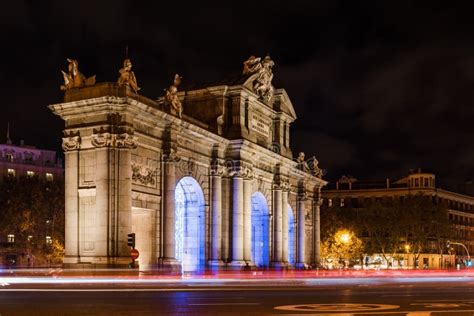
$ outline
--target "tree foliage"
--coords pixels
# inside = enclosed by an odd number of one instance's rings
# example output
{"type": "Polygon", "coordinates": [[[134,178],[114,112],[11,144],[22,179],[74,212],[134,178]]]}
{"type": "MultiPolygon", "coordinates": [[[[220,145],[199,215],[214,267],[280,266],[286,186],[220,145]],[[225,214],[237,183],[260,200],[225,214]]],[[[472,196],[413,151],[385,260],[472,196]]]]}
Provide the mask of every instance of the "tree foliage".
{"type": "Polygon", "coordinates": [[[33,256],[46,258],[46,255],[52,252],[59,253],[54,249],[64,247],[64,187],[62,181],[46,181],[42,180],[37,177],[20,177],[16,178],[6,178],[0,184],[0,235],[5,242],[7,236],[12,233],[15,237],[15,243],[7,245],[33,256]],[[51,243],[46,243],[46,236],[51,236],[51,243]],[[50,251],[49,248],[55,248],[50,251]]]}
{"type": "Polygon", "coordinates": [[[356,236],[354,232],[346,229],[340,229],[332,234],[325,238],[321,245],[321,254],[322,258],[324,258],[326,262],[330,261],[337,266],[344,266],[351,261],[359,259],[363,253],[363,248],[362,241],[356,236]]]}
{"type": "Polygon", "coordinates": [[[364,253],[371,254],[378,253],[387,258],[401,252],[410,252],[417,258],[421,252],[428,252],[443,253],[445,243],[452,235],[452,227],[448,220],[446,205],[434,203],[429,196],[419,195],[408,195],[403,199],[391,199],[384,201],[375,202],[360,208],[342,208],[337,206],[327,208],[321,212],[322,234],[322,246],[330,241],[335,231],[342,228],[348,228],[363,240],[364,253]]]}

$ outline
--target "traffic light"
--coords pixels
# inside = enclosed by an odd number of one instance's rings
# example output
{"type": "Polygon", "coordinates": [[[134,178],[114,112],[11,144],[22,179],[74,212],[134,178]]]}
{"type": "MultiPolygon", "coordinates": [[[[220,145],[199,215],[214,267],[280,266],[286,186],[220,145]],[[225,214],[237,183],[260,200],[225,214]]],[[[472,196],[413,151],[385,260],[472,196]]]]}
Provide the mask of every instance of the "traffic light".
{"type": "Polygon", "coordinates": [[[135,233],[130,233],[129,235],[128,233],[127,245],[133,248],[134,250],[135,246],[135,233]]]}

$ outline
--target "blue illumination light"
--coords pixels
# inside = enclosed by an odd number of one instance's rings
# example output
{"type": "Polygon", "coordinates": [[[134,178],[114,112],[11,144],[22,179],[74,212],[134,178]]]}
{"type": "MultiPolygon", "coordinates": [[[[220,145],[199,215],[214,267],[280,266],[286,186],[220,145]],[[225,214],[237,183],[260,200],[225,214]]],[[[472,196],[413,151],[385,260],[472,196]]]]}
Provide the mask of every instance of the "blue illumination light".
{"type": "Polygon", "coordinates": [[[269,263],[269,212],[266,200],[262,193],[256,192],[251,196],[252,208],[252,213],[251,217],[252,225],[252,235],[251,246],[252,260],[257,267],[268,267],[269,263]]]}
{"type": "Polygon", "coordinates": [[[295,224],[293,211],[290,205],[288,205],[288,262],[291,266],[295,264],[295,224]]]}
{"type": "Polygon", "coordinates": [[[181,264],[183,272],[195,272],[200,271],[204,268],[205,262],[205,235],[204,196],[201,188],[196,180],[191,177],[184,177],[177,184],[175,190],[175,254],[176,258],[181,264]]]}

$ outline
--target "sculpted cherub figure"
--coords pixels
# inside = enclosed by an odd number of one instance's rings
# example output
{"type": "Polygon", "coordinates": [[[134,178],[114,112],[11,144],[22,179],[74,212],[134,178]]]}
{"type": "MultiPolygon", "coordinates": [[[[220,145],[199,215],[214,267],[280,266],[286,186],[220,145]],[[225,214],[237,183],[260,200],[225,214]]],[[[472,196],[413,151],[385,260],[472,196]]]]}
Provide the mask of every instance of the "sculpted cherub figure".
{"type": "Polygon", "coordinates": [[[123,63],[123,68],[119,69],[120,76],[117,81],[119,85],[126,85],[130,86],[132,90],[137,94],[140,89],[140,87],[138,87],[137,81],[133,71],[130,69],[132,69],[132,65],[131,60],[127,58],[128,59],[125,59],[123,63]]]}
{"type": "Polygon", "coordinates": [[[165,97],[166,103],[170,104],[172,107],[177,113],[180,118],[182,117],[183,106],[177,95],[178,89],[178,87],[181,83],[182,77],[177,74],[176,74],[174,78],[174,81],[172,85],[167,89],[165,89],[165,97]]]}
{"type": "Polygon", "coordinates": [[[310,169],[307,162],[305,160],[305,154],[304,152],[300,152],[297,159],[298,165],[298,169],[305,171],[309,171],[310,169]]]}

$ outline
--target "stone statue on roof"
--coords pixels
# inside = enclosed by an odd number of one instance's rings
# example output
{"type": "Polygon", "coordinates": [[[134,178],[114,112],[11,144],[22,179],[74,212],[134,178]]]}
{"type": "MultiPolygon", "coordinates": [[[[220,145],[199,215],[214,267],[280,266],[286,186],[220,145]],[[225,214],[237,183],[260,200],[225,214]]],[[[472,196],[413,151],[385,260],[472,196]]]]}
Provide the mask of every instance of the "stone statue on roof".
{"type": "Polygon", "coordinates": [[[305,154],[304,152],[300,152],[297,158],[297,162],[298,164],[297,168],[300,170],[307,172],[311,171],[310,170],[310,168],[308,164],[305,159],[305,154]]]}
{"type": "Polygon", "coordinates": [[[179,76],[179,74],[175,74],[174,81],[172,85],[167,89],[165,89],[165,102],[171,106],[180,118],[182,117],[183,106],[177,95],[178,90],[178,86],[181,84],[182,76],[179,76]]]}
{"type": "Polygon", "coordinates": [[[243,74],[251,76],[247,79],[252,81],[252,87],[253,91],[259,95],[262,100],[269,102],[273,96],[274,92],[274,88],[272,84],[273,75],[272,68],[274,66],[274,62],[268,54],[263,60],[259,57],[252,56],[244,62],[243,74]]]}
{"type": "Polygon", "coordinates": [[[312,158],[312,174],[316,176],[321,178],[323,175],[323,171],[318,167],[319,162],[314,155],[312,158]]]}
{"type": "Polygon", "coordinates": [[[128,59],[125,59],[123,63],[123,68],[119,69],[120,76],[117,81],[118,85],[124,86],[122,85],[129,86],[137,94],[140,89],[140,87],[138,87],[137,81],[133,71],[131,70],[132,66],[131,60],[127,58],[128,59]]]}
{"type": "Polygon", "coordinates": [[[67,59],[68,63],[68,74],[61,70],[63,76],[64,84],[60,86],[60,89],[65,91],[74,88],[79,88],[85,86],[91,86],[95,84],[96,77],[95,75],[91,77],[87,78],[79,71],[78,65],[78,61],[74,59],[67,59]]]}

